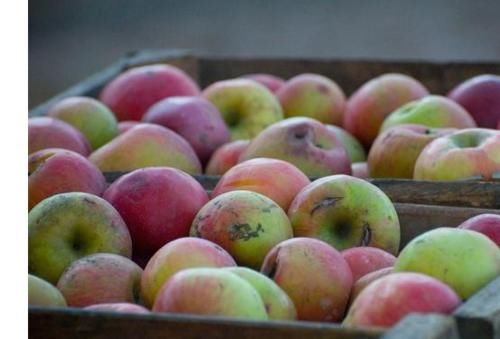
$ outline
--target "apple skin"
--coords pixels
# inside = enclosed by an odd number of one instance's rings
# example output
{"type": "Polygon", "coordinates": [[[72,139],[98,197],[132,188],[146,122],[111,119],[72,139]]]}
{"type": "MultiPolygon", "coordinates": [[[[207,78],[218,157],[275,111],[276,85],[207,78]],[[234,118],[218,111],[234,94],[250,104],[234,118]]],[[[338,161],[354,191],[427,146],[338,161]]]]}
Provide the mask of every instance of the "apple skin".
{"type": "Polygon", "coordinates": [[[353,275],[353,282],[355,283],[362,277],[367,274],[380,269],[393,266],[396,260],[395,256],[378,248],[365,246],[363,247],[355,247],[344,250],[341,253],[344,258],[349,265],[350,268],[353,275]]]}
{"type": "Polygon", "coordinates": [[[113,111],[119,121],[130,120],[140,121],[149,107],[160,100],[168,97],[177,96],[194,96],[199,95],[200,91],[198,85],[182,70],[172,65],[156,64],[137,67],[128,70],[122,73],[112,80],[105,86],[100,95],[100,100],[113,111]]]}
{"type": "Polygon", "coordinates": [[[495,129],[500,125],[500,75],[482,74],[471,78],[463,82],[450,91],[448,97],[455,101],[467,110],[476,122],[479,127],[495,129]]]}
{"type": "Polygon", "coordinates": [[[494,242],[500,247],[500,215],[494,214],[481,214],[468,219],[457,227],[461,229],[466,229],[478,232],[484,234],[494,242]]]}
{"type": "Polygon", "coordinates": [[[50,117],[38,117],[28,119],[28,154],[30,154],[43,149],[52,148],[61,148],[71,150],[84,156],[88,156],[91,151],[90,145],[82,133],[66,122],[50,117]]]}
{"type": "Polygon", "coordinates": [[[352,163],[351,168],[352,172],[352,176],[355,177],[362,179],[368,179],[371,177],[369,171],[368,165],[367,162],[359,162],[355,163],[352,163]]]}
{"type": "Polygon", "coordinates": [[[434,313],[449,314],[460,305],[461,300],[451,288],[436,279],[420,273],[393,273],[378,279],[367,286],[353,302],[342,325],[353,327],[391,327],[410,313],[434,313]]]}
{"type": "Polygon", "coordinates": [[[105,178],[98,168],[94,165],[86,158],[75,152],[63,149],[44,149],[31,154],[28,159],[28,208],[30,210],[41,201],[55,194],[74,191],[91,193],[99,196],[103,193],[107,186],[105,178]]]}
{"type": "Polygon", "coordinates": [[[168,279],[176,273],[184,269],[199,267],[217,267],[236,266],[234,259],[221,247],[216,244],[204,239],[189,237],[185,237],[171,241],[158,250],[150,259],[144,269],[141,280],[141,288],[145,303],[148,307],[152,307],[158,292],[168,279]]]}
{"type": "Polygon", "coordinates": [[[415,164],[417,159],[424,147],[432,141],[442,136],[448,135],[458,130],[451,128],[430,128],[425,126],[413,124],[406,124],[393,127],[381,133],[375,140],[369,152],[367,161],[369,174],[373,178],[402,178],[413,179],[415,164]]]}
{"type": "Polygon", "coordinates": [[[230,135],[225,123],[216,107],[209,101],[200,97],[169,97],[158,102],[149,108],[141,121],[151,123],[155,123],[168,128],[179,134],[188,141],[196,153],[202,164],[206,164],[211,155],[217,148],[230,140],[230,135]]]}
{"type": "Polygon", "coordinates": [[[212,198],[227,192],[237,190],[247,190],[259,193],[275,201],[282,209],[286,211],[297,193],[310,183],[310,179],[296,167],[288,162],[276,159],[264,158],[257,158],[242,162],[229,170],[222,176],[212,192],[212,198]],[[279,172],[279,176],[275,175],[279,172]]]}
{"type": "Polygon", "coordinates": [[[283,119],[283,111],[276,97],[264,86],[254,80],[239,78],[214,82],[203,91],[202,96],[212,102],[220,112],[224,120],[230,131],[231,136],[231,140],[251,139],[268,126],[278,121],[283,119]]]}
{"type": "Polygon", "coordinates": [[[345,175],[334,175],[315,180],[299,192],[290,206],[288,213],[293,229],[294,235],[300,237],[313,237],[324,241],[340,251],[357,246],[368,246],[380,248],[394,255],[398,253],[400,241],[400,228],[398,216],[392,203],[382,190],[365,180],[345,175]]]}
{"type": "Polygon", "coordinates": [[[292,300],[295,306],[299,320],[337,322],[343,318],[353,283],[351,271],[347,263],[338,251],[326,243],[316,239],[296,237],[282,242],[275,246],[267,255],[262,265],[261,272],[276,282],[288,295],[292,300]]]}
{"type": "Polygon", "coordinates": [[[104,192],[103,196],[122,216],[130,231],[134,248],[134,257],[149,259],[155,252],[168,242],[178,238],[187,236],[192,222],[198,210],[208,202],[208,195],[201,185],[191,176],[177,169],[166,167],[159,167],[136,170],[121,177],[110,185],[108,189],[104,192]]]}
{"type": "Polygon", "coordinates": [[[118,123],[117,127],[118,131],[118,135],[120,135],[124,133],[133,127],[134,127],[141,123],[142,122],[138,121],[126,120],[127,121],[122,121],[118,123]]]}
{"type": "Polygon", "coordinates": [[[214,198],[199,210],[191,226],[190,235],[211,241],[219,245],[231,254],[238,264],[256,269],[260,267],[268,251],[280,242],[293,236],[291,225],[286,214],[273,200],[255,192],[238,190],[222,194],[214,198]]]}
{"type": "Polygon", "coordinates": [[[254,158],[272,158],[284,160],[294,165],[309,177],[320,177],[333,174],[351,174],[351,165],[349,157],[342,143],[336,136],[334,132],[328,130],[325,125],[316,120],[305,117],[295,117],[281,121],[270,126],[263,131],[254,139],[250,143],[244,152],[240,155],[240,162],[254,158]]]}
{"type": "Polygon", "coordinates": [[[364,162],[366,161],[366,153],[364,149],[362,144],[351,134],[342,128],[338,126],[332,125],[327,124],[326,127],[335,133],[338,139],[342,142],[351,161],[351,163],[364,162]]]}
{"type": "Polygon", "coordinates": [[[165,166],[177,168],[191,174],[200,174],[202,170],[201,164],[195,152],[187,141],[178,134],[167,128],[155,124],[143,123],[132,128],[114,139],[91,154],[89,158],[102,172],[117,171],[130,171],[141,168],[150,167],[165,167],[165,166]]]}
{"type": "Polygon", "coordinates": [[[368,149],[371,144],[378,134],[380,127],[387,116],[405,103],[421,98],[429,94],[427,89],[419,82],[413,78],[403,74],[393,73],[387,73],[372,79],[364,84],[349,97],[347,104],[343,122],[343,127],[354,136],[368,149]]]}
{"type": "Polygon", "coordinates": [[[142,270],[139,266],[129,259],[119,255],[108,253],[98,253],[83,257],[75,261],[69,266],[65,270],[58,281],[57,287],[66,299],[68,306],[77,307],[83,307],[95,304],[118,302],[126,302],[137,303],[141,302],[140,282],[142,270]]]}
{"type": "Polygon", "coordinates": [[[90,305],[83,308],[83,309],[91,311],[119,312],[120,313],[132,313],[147,314],[151,313],[149,310],[142,306],[132,303],[123,302],[119,303],[106,303],[90,305]]]}
{"type": "Polygon", "coordinates": [[[276,95],[283,109],[285,117],[306,116],[328,124],[338,125],[342,124],[346,103],[345,95],[341,88],[332,80],[322,75],[309,73],[305,73],[290,78],[279,90],[276,95]]]}
{"type": "Polygon", "coordinates": [[[248,74],[241,77],[245,78],[250,79],[255,81],[259,83],[269,89],[274,94],[285,84],[285,80],[277,76],[271,74],[261,73],[257,73],[253,74],[248,74]]]}
{"type": "Polygon", "coordinates": [[[36,306],[45,306],[66,307],[67,305],[63,295],[61,293],[56,287],[47,281],[36,276],[28,274],[28,304],[36,306]]]}
{"type": "Polygon", "coordinates": [[[464,229],[441,227],[421,234],[408,243],[400,253],[394,267],[394,272],[402,272],[407,271],[423,273],[436,278],[450,286],[463,300],[468,298],[491,281],[500,275],[500,251],[497,245],[486,236],[478,232],[464,229]]]}
{"type": "Polygon", "coordinates": [[[53,284],[56,284],[64,270],[73,262],[84,256],[102,252],[118,254],[130,258],[132,251],[132,243],[127,226],[117,211],[105,200],[92,194],[80,192],[71,192],[58,194],[43,200],[28,213],[28,266],[29,272],[42,278],[53,284]]]}
{"type": "Polygon", "coordinates": [[[488,129],[472,128],[457,131],[451,134],[443,136],[434,140],[425,147],[420,154],[415,164],[414,175],[414,180],[445,181],[471,179],[488,181],[500,178],[500,131],[488,129]]]}
{"type": "Polygon", "coordinates": [[[190,268],[179,272],[172,276],[163,286],[159,292],[153,307],[153,312],[161,312],[205,315],[231,317],[258,320],[267,320],[268,318],[264,304],[258,292],[247,281],[235,274],[219,268],[190,268]]]}
{"type": "Polygon", "coordinates": [[[50,108],[46,115],[67,122],[80,131],[86,138],[90,144],[91,148],[95,150],[117,136],[118,132],[116,117],[106,106],[96,99],[88,97],[69,97],[60,101],[50,108]]]}
{"type": "Polygon", "coordinates": [[[404,124],[417,124],[429,127],[438,128],[456,128],[461,129],[477,127],[476,123],[467,111],[454,101],[445,97],[436,95],[429,95],[425,97],[408,103],[400,107],[396,110],[386,117],[380,129],[379,134],[392,127],[404,124]]]}
{"type": "Polygon", "coordinates": [[[205,174],[210,175],[222,175],[228,171],[231,168],[237,164],[242,153],[246,149],[251,142],[248,140],[239,140],[227,143],[219,147],[212,155],[206,166],[205,170],[205,174]]]}
{"type": "Polygon", "coordinates": [[[269,319],[274,320],[297,320],[297,313],[293,302],[287,294],[272,280],[266,276],[254,270],[243,267],[229,267],[224,269],[237,275],[247,281],[256,289],[264,303],[269,319]]]}
{"type": "Polygon", "coordinates": [[[369,284],[378,279],[392,273],[394,268],[391,266],[389,267],[385,267],[372,272],[366,274],[358,279],[354,284],[351,292],[349,306],[354,301],[364,288],[366,288],[369,284]]]}

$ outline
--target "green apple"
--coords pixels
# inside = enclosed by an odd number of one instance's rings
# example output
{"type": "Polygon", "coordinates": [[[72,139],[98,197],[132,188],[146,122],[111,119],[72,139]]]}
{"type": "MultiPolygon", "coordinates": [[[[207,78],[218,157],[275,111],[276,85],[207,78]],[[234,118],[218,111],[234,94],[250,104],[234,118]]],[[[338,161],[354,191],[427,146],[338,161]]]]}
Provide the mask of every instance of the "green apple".
{"type": "Polygon", "coordinates": [[[67,306],[66,302],[63,295],[61,293],[56,287],[45,280],[33,275],[28,274],[28,301],[29,305],[44,306],[59,306],[63,307],[67,306]]]}
{"type": "Polygon", "coordinates": [[[328,129],[333,131],[343,144],[350,159],[351,163],[364,162],[366,161],[366,153],[362,144],[351,134],[344,129],[340,127],[333,125],[327,125],[326,126],[328,129]]]}

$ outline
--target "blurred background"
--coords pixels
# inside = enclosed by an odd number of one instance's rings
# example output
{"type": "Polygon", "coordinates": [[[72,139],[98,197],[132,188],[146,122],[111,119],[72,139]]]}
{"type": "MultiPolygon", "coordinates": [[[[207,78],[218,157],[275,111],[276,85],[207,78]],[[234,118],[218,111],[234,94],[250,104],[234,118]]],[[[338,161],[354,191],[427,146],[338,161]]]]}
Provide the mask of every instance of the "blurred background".
{"type": "Polygon", "coordinates": [[[500,0],[422,0],[418,1],[302,0],[204,0],[29,0],[29,107],[33,107],[108,65],[129,51],[147,48],[174,48],[191,49],[213,54],[241,56],[343,57],[390,59],[411,59],[471,61],[500,61],[500,0]]]}

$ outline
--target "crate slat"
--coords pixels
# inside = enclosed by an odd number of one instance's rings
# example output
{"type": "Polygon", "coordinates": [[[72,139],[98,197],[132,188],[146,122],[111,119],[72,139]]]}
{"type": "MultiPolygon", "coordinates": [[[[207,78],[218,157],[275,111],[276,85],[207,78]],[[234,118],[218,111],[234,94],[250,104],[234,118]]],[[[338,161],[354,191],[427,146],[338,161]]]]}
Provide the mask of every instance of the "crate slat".
{"type": "Polygon", "coordinates": [[[460,339],[455,320],[451,317],[437,314],[410,314],[382,336],[381,339],[460,339]]]}

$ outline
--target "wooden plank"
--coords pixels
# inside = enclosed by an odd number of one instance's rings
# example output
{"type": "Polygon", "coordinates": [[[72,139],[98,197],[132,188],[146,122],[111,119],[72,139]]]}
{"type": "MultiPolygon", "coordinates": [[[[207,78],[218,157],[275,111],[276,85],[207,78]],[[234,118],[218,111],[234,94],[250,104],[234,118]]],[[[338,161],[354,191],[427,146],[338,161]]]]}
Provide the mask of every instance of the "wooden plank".
{"type": "Polygon", "coordinates": [[[488,339],[500,339],[500,276],[498,278],[479,291],[463,304],[454,312],[454,316],[456,317],[460,334],[463,338],[488,339]]]}
{"type": "Polygon", "coordinates": [[[452,317],[436,314],[410,314],[389,330],[380,339],[460,339],[455,321],[452,317]]]}
{"type": "Polygon", "coordinates": [[[228,338],[251,339],[259,338],[266,339],[301,339],[305,338],[330,339],[374,339],[379,338],[383,331],[379,329],[348,329],[337,324],[296,321],[247,321],[225,318],[167,314],[133,314],[87,311],[74,308],[53,308],[29,307],[28,331],[30,339],[41,338],[61,339],[65,338],[92,338],[96,339],[115,338],[125,339],[148,338],[189,339],[217,339],[228,338]]]}

